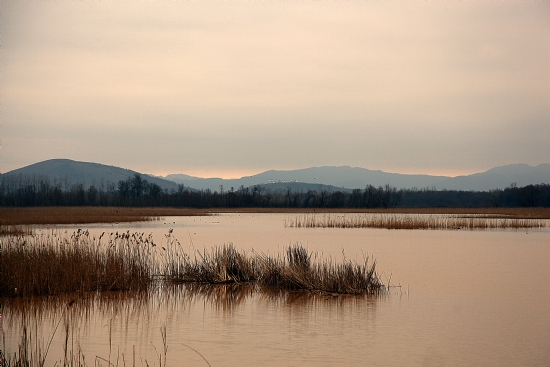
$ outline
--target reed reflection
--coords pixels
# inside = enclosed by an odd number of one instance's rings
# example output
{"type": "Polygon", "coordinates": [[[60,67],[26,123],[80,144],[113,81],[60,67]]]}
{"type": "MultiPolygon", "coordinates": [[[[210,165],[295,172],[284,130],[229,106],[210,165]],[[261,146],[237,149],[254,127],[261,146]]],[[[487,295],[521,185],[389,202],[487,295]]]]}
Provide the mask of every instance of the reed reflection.
{"type": "MultiPolygon", "coordinates": [[[[245,308],[260,304],[260,310],[282,310],[310,326],[316,322],[310,315],[317,315],[326,319],[360,313],[363,320],[373,319],[379,295],[368,295],[346,296],[319,292],[287,291],[247,284],[225,284],[215,285],[195,283],[179,284],[162,284],[146,292],[142,291],[78,293],[47,297],[11,298],[3,300],[4,330],[2,334],[5,355],[13,366],[20,361],[34,360],[38,364],[66,364],[83,365],[93,357],[100,364],[111,364],[116,350],[117,358],[125,358],[136,353],[149,353],[154,340],[158,339],[162,330],[176,330],[190,322],[195,312],[213,312],[214,316],[231,316],[238,312],[248,312],[245,308]]],[[[179,345],[187,341],[176,338],[179,345]]],[[[206,320],[204,326],[210,327],[206,320]]]]}
{"type": "Polygon", "coordinates": [[[350,305],[374,308],[386,295],[377,294],[365,295],[342,295],[319,292],[295,291],[287,291],[247,284],[225,284],[217,285],[194,283],[170,284],[157,287],[147,292],[127,291],[68,294],[49,297],[4,298],[2,302],[4,329],[14,331],[24,323],[33,329],[54,329],[60,320],[66,320],[82,329],[98,318],[140,321],[147,319],[168,319],[175,315],[184,313],[186,309],[200,305],[206,305],[216,310],[232,311],[250,300],[256,300],[275,306],[308,307],[312,306],[332,308],[350,305]]]}

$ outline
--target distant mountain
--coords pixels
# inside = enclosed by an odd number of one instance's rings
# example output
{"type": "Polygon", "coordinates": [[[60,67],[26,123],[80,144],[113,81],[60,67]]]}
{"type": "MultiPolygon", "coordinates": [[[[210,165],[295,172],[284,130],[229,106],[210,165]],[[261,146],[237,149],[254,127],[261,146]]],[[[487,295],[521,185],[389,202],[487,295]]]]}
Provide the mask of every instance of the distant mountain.
{"type": "Polygon", "coordinates": [[[525,186],[531,184],[550,184],[550,164],[543,164],[533,167],[526,164],[513,164],[496,167],[484,172],[465,176],[459,176],[442,180],[434,185],[437,189],[460,190],[467,190],[486,191],[494,189],[503,189],[513,184],[519,187],[525,186]]]}
{"type": "MultiPolygon", "coordinates": [[[[351,189],[325,184],[314,180],[314,182],[301,182],[297,180],[281,179],[277,181],[270,179],[265,180],[262,176],[263,174],[252,176],[244,177],[240,179],[202,178],[181,174],[170,174],[163,178],[182,184],[186,187],[190,187],[201,190],[220,191],[222,186],[224,191],[238,190],[241,186],[250,188],[257,185],[272,191],[277,190],[285,190],[289,188],[293,191],[306,191],[310,190],[325,191],[351,191],[351,189]]],[[[278,171],[269,171],[273,173],[278,171]]]]}
{"type": "Polygon", "coordinates": [[[81,183],[87,188],[93,183],[97,186],[110,182],[115,184],[135,174],[140,174],[149,182],[157,184],[164,189],[177,190],[179,183],[190,189],[219,191],[222,185],[224,191],[237,190],[241,187],[251,187],[257,185],[273,190],[284,190],[288,189],[302,191],[312,190],[325,191],[364,189],[367,185],[382,186],[388,184],[399,189],[421,188],[474,191],[484,191],[496,189],[503,189],[513,184],[521,187],[531,184],[550,183],[550,164],[544,164],[534,167],[524,164],[515,164],[492,168],[485,172],[464,176],[451,177],[445,176],[434,176],[419,174],[400,174],[347,166],[333,166],[315,167],[293,170],[272,170],[238,179],[201,178],[183,174],[173,174],[163,177],[157,177],[122,168],[95,163],[73,161],[68,159],[52,159],[8,172],[4,175],[47,175],[52,179],[63,180],[71,183],[81,183]]]}
{"type": "Polygon", "coordinates": [[[289,189],[292,191],[305,192],[309,191],[328,192],[334,192],[338,191],[345,192],[352,192],[353,190],[348,188],[338,187],[331,185],[327,185],[316,183],[292,182],[276,182],[278,183],[261,184],[257,186],[269,191],[273,192],[280,191],[285,192],[289,189]]]}
{"type": "Polygon", "coordinates": [[[110,182],[117,185],[120,180],[126,180],[135,174],[140,174],[147,182],[158,184],[161,188],[170,190],[172,189],[177,190],[178,184],[174,182],[161,178],[140,173],[132,170],[106,165],[95,163],[74,161],[67,159],[52,159],[37,163],[5,173],[3,176],[18,175],[28,176],[37,175],[46,175],[53,181],[54,179],[63,183],[72,184],[82,184],[86,189],[93,184],[98,188],[101,184],[106,185],[110,182]]]}
{"type": "Polygon", "coordinates": [[[255,185],[265,185],[269,188],[273,184],[284,185],[293,182],[298,182],[306,184],[320,184],[332,186],[338,189],[344,188],[349,189],[357,188],[362,189],[368,185],[381,186],[388,184],[399,189],[404,188],[429,188],[453,190],[484,191],[495,189],[503,189],[515,183],[518,187],[533,184],[550,183],[550,164],[544,164],[534,167],[524,164],[512,164],[491,169],[485,172],[464,176],[451,177],[445,176],[435,176],[420,174],[404,174],[392,173],[356,167],[342,166],[315,167],[295,170],[271,170],[259,174],[238,179],[202,178],[179,174],[168,175],[164,178],[198,189],[209,189],[213,191],[219,191],[221,185],[228,191],[232,186],[236,191],[240,186],[249,187],[255,185]]]}
{"type": "Polygon", "coordinates": [[[259,184],[267,184],[297,182],[312,184],[330,185],[340,189],[345,188],[350,189],[359,188],[363,189],[369,184],[375,186],[380,186],[388,184],[398,188],[425,187],[431,187],[442,180],[449,178],[445,176],[413,175],[406,175],[346,166],[324,166],[293,170],[271,170],[259,174],[238,179],[201,178],[185,175],[172,174],[164,177],[175,182],[199,189],[219,190],[220,185],[224,185],[224,191],[234,186],[235,190],[242,185],[247,187],[259,184]]]}

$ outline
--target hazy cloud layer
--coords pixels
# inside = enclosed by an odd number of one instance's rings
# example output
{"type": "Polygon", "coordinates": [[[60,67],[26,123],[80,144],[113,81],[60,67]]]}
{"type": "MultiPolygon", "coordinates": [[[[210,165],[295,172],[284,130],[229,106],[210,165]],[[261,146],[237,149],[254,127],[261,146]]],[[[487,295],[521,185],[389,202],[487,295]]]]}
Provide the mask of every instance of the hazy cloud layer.
{"type": "Polygon", "coordinates": [[[50,158],[66,158],[110,164],[157,174],[180,172],[207,176],[252,174],[269,169],[289,169],[323,165],[347,165],[409,173],[457,174],[484,170],[497,165],[521,162],[533,165],[550,162],[550,6],[543,2],[406,2],[2,2],[1,21],[1,127],[3,172],[50,158]]]}

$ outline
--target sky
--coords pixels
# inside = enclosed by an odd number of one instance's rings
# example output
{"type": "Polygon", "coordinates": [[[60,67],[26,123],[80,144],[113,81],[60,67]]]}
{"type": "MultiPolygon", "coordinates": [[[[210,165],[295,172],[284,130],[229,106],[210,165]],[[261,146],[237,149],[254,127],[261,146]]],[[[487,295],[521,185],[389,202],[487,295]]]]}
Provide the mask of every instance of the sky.
{"type": "Polygon", "coordinates": [[[285,170],[319,166],[352,166],[401,173],[421,173],[453,176],[478,172],[510,163],[550,164],[550,2],[536,2],[252,1],[51,1],[37,2],[0,0],[0,172],[5,172],[48,159],[61,158],[112,165],[157,175],[184,173],[202,177],[236,178],[273,169],[285,170]]]}

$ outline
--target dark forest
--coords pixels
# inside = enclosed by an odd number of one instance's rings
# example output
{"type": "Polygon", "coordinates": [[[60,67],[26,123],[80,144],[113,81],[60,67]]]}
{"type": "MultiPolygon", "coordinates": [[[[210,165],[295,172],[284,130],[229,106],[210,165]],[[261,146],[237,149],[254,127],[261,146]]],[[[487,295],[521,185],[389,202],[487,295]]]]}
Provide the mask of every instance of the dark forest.
{"type": "Polygon", "coordinates": [[[178,190],[164,190],[159,186],[144,179],[138,173],[117,183],[104,182],[84,188],[84,185],[51,178],[46,175],[18,175],[2,176],[0,183],[0,205],[14,207],[49,206],[107,206],[217,208],[389,208],[406,207],[410,208],[429,207],[550,207],[550,184],[529,185],[522,187],[511,186],[502,190],[478,191],[438,190],[426,188],[418,189],[397,189],[389,185],[377,187],[367,185],[361,189],[338,191],[294,190],[289,187],[285,189],[270,190],[269,186],[259,185],[225,190],[221,186],[219,191],[203,190],[199,191],[179,185],[178,190]]]}

